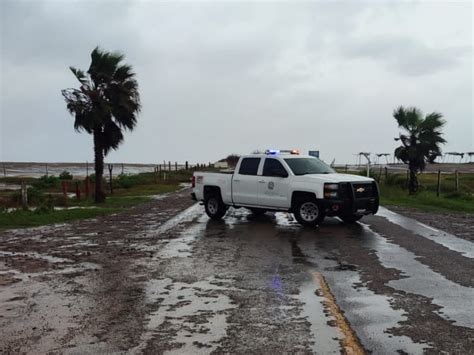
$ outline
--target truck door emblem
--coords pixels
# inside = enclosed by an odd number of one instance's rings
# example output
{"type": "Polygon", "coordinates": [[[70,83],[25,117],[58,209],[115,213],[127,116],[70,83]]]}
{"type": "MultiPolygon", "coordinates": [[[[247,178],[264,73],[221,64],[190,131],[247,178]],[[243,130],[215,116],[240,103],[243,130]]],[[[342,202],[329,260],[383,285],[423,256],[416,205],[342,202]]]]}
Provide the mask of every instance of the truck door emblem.
{"type": "Polygon", "coordinates": [[[365,188],[361,187],[355,190],[360,193],[361,193],[365,191],[365,188]]]}
{"type": "Polygon", "coordinates": [[[274,183],[275,182],[271,181],[268,183],[268,189],[273,190],[274,188],[274,183]]]}

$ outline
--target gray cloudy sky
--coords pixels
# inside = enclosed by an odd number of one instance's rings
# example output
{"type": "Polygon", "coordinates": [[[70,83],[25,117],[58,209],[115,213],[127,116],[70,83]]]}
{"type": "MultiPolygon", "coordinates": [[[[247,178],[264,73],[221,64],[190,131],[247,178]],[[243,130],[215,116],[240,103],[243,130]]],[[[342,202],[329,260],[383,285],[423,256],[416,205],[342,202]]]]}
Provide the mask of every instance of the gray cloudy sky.
{"type": "Polygon", "coordinates": [[[397,105],[416,105],[425,112],[440,111],[447,119],[445,151],[474,151],[473,96],[473,6],[471,2],[355,2],[182,2],[131,1],[23,1],[1,0],[1,161],[92,161],[92,136],[73,131],[73,118],[67,113],[60,89],[79,86],[67,66],[88,69],[91,50],[98,44],[106,50],[121,50],[137,72],[143,107],[136,130],[128,135],[119,150],[110,154],[106,160],[118,162],[158,162],[164,160],[212,161],[233,152],[243,154],[258,148],[284,148],[319,149],[325,161],[352,162],[356,151],[393,152],[397,128],[391,113],[397,105]]]}

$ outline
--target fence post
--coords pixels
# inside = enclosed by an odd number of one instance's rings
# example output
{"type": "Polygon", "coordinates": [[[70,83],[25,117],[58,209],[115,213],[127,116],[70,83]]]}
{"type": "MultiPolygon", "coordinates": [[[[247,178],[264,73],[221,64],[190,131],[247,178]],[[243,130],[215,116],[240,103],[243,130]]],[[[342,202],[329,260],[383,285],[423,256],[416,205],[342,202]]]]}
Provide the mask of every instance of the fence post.
{"type": "Polygon", "coordinates": [[[26,185],[24,180],[22,180],[21,183],[21,198],[22,208],[25,210],[29,209],[28,208],[28,203],[27,190],[26,185]]]}
{"type": "Polygon", "coordinates": [[[61,183],[63,195],[65,206],[68,206],[68,195],[67,197],[68,189],[68,185],[69,185],[67,180],[62,180],[61,183]]]}
{"type": "Polygon", "coordinates": [[[45,166],[46,172],[46,176],[48,176],[48,165],[46,162],[45,166]]]}
{"type": "Polygon", "coordinates": [[[441,181],[440,179],[441,175],[441,171],[439,170],[438,169],[438,173],[437,188],[437,197],[441,196],[440,195],[441,185],[441,181]]]}
{"type": "Polygon", "coordinates": [[[81,193],[79,181],[76,181],[76,197],[77,201],[80,201],[81,199],[81,193]]]}
{"type": "Polygon", "coordinates": [[[124,165],[122,162],[121,167],[121,174],[124,174],[124,165]]]}
{"type": "Polygon", "coordinates": [[[6,170],[5,163],[3,163],[3,172],[5,178],[6,176],[6,170]]]}
{"type": "Polygon", "coordinates": [[[89,171],[88,161],[86,161],[86,177],[88,177],[88,169],[89,171]]]}
{"type": "Polygon", "coordinates": [[[88,199],[90,195],[90,179],[87,175],[86,177],[85,182],[85,193],[86,199],[88,199]]]}
{"type": "Polygon", "coordinates": [[[185,163],[185,170],[187,171],[189,167],[188,162],[187,160],[185,163]]]}
{"type": "Polygon", "coordinates": [[[178,164],[179,163],[175,162],[175,171],[179,170],[178,169],[178,164]]]}
{"type": "Polygon", "coordinates": [[[171,171],[171,163],[172,162],[168,161],[168,170],[171,171]]]}
{"type": "Polygon", "coordinates": [[[459,175],[458,170],[455,170],[455,190],[457,194],[459,191],[459,175]]]}
{"type": "MultiPolygon", "coordinates": [[[[108,164],[109,174],[109,179],[110,193],[112,196],[113,192],[113,183],[112,176],[113,164],[108,164]]],[[[123,163],[122,165],[122,172],[123,170],[123,163]]]]}
{"type": "Polygon", "coordinates": [[[389,168],[385,167],[385,183],[386,183],[388,176],[388,169],[389,168]]]}

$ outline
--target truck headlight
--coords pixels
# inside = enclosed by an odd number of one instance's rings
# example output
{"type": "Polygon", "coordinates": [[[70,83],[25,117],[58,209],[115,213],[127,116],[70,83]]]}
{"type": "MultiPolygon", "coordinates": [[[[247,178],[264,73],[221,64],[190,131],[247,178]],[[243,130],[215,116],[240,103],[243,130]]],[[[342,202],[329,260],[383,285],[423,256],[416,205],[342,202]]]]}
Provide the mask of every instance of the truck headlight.
{"type": "Polygon", "coordinates": [[[339,184],[333,183],[329,183],[324,185],[324,197],[326,198],[333,199],[338,197],[339,184]]]}

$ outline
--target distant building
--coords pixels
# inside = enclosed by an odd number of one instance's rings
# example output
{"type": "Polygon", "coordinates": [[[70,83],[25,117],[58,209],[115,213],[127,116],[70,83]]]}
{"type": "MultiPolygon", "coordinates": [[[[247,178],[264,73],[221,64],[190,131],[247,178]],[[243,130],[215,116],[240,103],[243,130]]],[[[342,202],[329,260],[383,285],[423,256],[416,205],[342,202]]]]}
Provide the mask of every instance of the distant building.
{"type": "Polygon", "coordinates": [[[226,160],[224,159],[225,160],[220,160],[214,163],[214,167],[216,168],[223,169],[227,169],[229,166],[226,160]]]}

